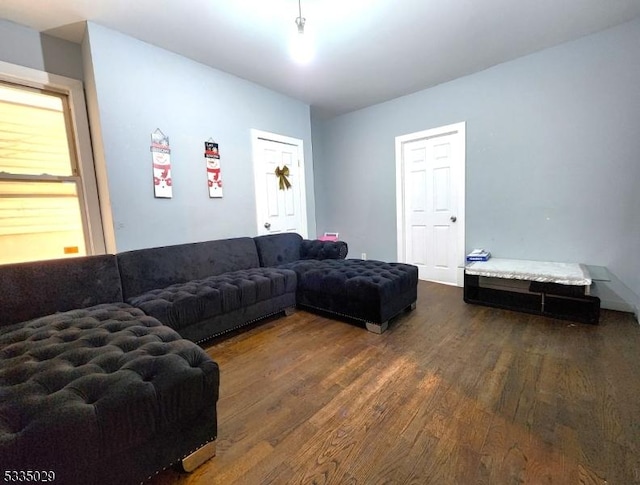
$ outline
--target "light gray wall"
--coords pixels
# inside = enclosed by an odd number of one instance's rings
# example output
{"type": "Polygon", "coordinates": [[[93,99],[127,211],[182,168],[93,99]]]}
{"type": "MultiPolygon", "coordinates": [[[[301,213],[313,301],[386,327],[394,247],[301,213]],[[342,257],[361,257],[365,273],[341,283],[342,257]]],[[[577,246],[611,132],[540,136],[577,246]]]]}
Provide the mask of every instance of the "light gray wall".
{"type": "Polygon", "coordinates": [[[104,150],[103,156],[95,156],[104,163],[113,222],[115,250],[119,252],[139,248],[256,234],[256,218],[250,132],[253,128],[302,139],[305,148],[308,224],[310,234],[315,234],[315,205],[309,105],[90,22],[88,23],[88,36],[83,44],[85,63],[92,66],[92,74],[87,80],[87,93],[92,127],[100,126],[100,138],[94,146],[104,150]],[[153,193],[150,135],[157,127],[170,137],[173,186],[173,199],[155,199],[153,193]],[[203,142],[212,136],[220,145],[224,198],[210,200],[207,189],[203,142]]]}
{"type": "Polygon", "coordinates": [[[83,71],[80,45],[40,33],[32,29],[4,20],[0,18],[0,60],[14,64],[71,78],[82,80],[83,71]]]}
{"type": "Polygon", "coordinates": [[[350,244],[350,256],[357,257],[365,251],[370,258],[397,259],[394,137],[465,120],[467,124],[466,248],[483,247],[500,257],[542,260],[573,261],[608,267],[636,296],[640,294],[640,193],[638,189],[640,178],[640,26],[639,20],[467,76],[436,87],[326,121],[313,120],[314,147],[322,146],[315,158],[318,231],[335,230],[350,244]]]}

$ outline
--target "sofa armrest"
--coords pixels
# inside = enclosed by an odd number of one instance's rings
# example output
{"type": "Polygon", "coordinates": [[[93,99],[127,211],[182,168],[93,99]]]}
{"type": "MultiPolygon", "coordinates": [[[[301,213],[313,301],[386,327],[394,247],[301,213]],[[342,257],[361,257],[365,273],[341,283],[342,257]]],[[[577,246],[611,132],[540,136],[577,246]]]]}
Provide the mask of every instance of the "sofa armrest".
{"type": "Polygon", "coordinates": [[[301,244],[301,259],[316,259],[320,260],[325,259],[345,259],[348,252],[348,246],[346,242],[342,241],[332,241],[310,240],[304,239],[301,244]]]}

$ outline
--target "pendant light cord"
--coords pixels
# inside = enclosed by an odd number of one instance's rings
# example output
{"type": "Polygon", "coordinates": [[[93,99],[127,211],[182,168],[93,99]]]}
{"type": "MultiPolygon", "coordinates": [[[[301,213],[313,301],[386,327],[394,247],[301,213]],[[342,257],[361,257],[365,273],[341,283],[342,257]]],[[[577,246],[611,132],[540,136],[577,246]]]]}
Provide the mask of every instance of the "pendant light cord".
{"type": "Polygon", "coordinates": [[[299,6],[299,16],[296,20],[296,24],[298,28],[298,33],[303,35],[304,31],[304,27],[306,20],[306,19],[302,17],[301,8],[301,0],[298,0],[299,6]]]}

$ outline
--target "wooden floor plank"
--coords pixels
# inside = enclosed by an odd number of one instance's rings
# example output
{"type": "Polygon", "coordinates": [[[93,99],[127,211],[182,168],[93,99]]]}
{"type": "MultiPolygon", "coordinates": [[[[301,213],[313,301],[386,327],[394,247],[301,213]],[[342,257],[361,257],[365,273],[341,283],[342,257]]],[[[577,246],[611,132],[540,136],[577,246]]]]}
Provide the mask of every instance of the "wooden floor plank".
{"type": "Polygon", "coordinates": [[[274,319],[206,344],[206,350],[221,366],[218,455],[189,475],[166,469],[151,480],[152,485],[333,483],[340,484],[480,484],[531,483],[640,484],[640,326],[630,314],[603,311],[600,326],[590,326],[463,303],[461,289],[420,281],[417,309],[392,320],[388,332],[375,336],[360,326],[300,311],[288,317],[274,319]]]}

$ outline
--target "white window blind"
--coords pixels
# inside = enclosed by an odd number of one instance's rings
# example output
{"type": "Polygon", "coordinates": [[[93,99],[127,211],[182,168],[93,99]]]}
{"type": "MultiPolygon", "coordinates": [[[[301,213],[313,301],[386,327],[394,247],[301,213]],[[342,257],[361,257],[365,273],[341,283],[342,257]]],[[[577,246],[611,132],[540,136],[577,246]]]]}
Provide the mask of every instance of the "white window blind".
{"type": "Polygon", "coordinates": [[[82,255],[86,254],[85,227],[84,217],[81,210],[81,187],[72,140],[67,99],[64,95],[0,82],[0,263],[16,262],[82,255]]]}

